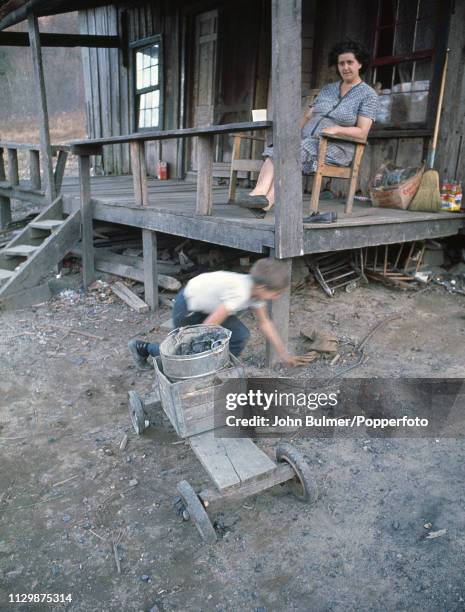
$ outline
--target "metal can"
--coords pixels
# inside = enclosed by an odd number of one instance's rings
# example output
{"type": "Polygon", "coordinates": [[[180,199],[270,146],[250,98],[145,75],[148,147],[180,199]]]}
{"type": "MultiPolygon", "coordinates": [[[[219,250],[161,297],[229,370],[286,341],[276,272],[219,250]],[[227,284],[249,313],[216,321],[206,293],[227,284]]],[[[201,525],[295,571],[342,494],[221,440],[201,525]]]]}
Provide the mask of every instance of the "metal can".
{"type": "Polygon", "coordinates": [[[157,163],[157,178],[160,180],[167,180],[168,178],[168,166],[167,162],[159,160],[157,163]]]}

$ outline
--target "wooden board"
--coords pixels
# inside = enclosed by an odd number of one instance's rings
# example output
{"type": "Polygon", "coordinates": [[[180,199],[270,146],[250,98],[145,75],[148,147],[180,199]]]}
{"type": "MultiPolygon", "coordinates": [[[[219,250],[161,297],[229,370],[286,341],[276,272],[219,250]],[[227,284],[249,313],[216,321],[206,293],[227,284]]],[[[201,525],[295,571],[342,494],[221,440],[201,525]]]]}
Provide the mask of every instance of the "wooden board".
{"type": "Polygon", "coordinates": [[[79,184],[81,219],[82,266],[83,280],[84,287],[88,287],[93,281],[95,277],[94,252],[93,239],[93,212],[91,199],[90,166],[90,158],[82,155],[79,159],[79,184]]]}
{"type": "MultiPolygon", "coordinates": [[[[159,181],[152,179],[148,180],[149,206],[135,209],[132,188],[132,177],[128,176],[93,177],[91,182],[94,207],[94,218],[105,222],[120,223],[133,227],[145,228],[177,236],[182,236],[210,243],[234,247],[250,252],[264,253],[274,245],[274,211],[270,211],[264,219],[255,217],[252,212],[238,206],[227,204],[228,190],[226,186],[213,186],[213,209],[211,217],[200,217],[195,215],[196,186],[194,182],[173,180],[159,181]],[[152,193],[156,202],[156,206],[152,206],[152,193]]],[[[355,200],[352,215],[344,214],[344,200],[319,200],[319,211],[334,210],[338,212],[338,222],[330,224],[304,224],[304,252],[308,253],[353,248],[400,241],[404,235],[410,240],[455,235],[464,223],[464,215],[457,213],[429,213],[375,208],[355,200]]],[[[70,212],[77,207],[78,181],[77,177],[66,177],[64,184],[64,201],[65,212],[70,212]]],[[[304,197],[305,208],[308,209],[309,194],[304,197]]]]}
{"type": "Polygon", "coordinates": [[[214,429],[217,417],[223,422],[226,412],[225,406],[223,414],[219,412],[220,406],[218,402],[220,395],[226,387],[224,383],[224,378],[231,377],[238,379],[236,389],[245,390],[245,376],[243,367],[235,357],[231,356],[232,366],[215,374],[173,382],[164,375],[161,358],[154,359],[155,375],[158,383],[163,409],[179,436],[183,438],[214,429]]]}
{"type": "Polygon", "coordinates": [[[265,130],[273,126],[270,121],[261,121],[259,122],[242,122],[220,125],[212,125],[201,127],[166,130],[155,131],[147,130],[121,136],[114,136],[106,138],[99,138],[83,140],[76,140],[71,142],[71,153],[79,154],[81,147],[85,148],[91,145],[111,145],[132,142],[142,142],[154,140],[160,140],[180,138],[190,138],[200,136],[205,136],[219,134],[225,134],[244,131],[265,130]]]}
{"type": "Polygon", "coordinates": [[[143,245],[143,259],[144,281],[145,300],[149,306],[151,310],[156,310],[158,307],[159,298],[158,293],[158,277],[157,254],[157,239],[156,232],[152,232],[148,230],[142,229],[143,245]]]}
{"type": "MultiPolygon", "coordinates": [[[[289,330],[290,296],[290,284],[283,292],[279,299],[268,302],[268,307],[270,316],[276,327],[279,331],[280,337],[286,346],[288,342],[289,330]]],[[[279,358],[268,340],[266,343],[266,360],[268,367],[269,367],[279,362],[279,358]]],[[[292,259],[290,258],[282,261],[287,267],[289,278],[292,276],[292,259]]],[[[273,251],[270,252],[270,257],[274,255],[273,251]]]]}
{"type": "Polygon", "coordinates": [[[122,282],[118,281],[111,286],[112,291],[131,308],[137,312],[142,313],[149,311],[149,306],[134,293],[125,285],[122,282]]]}
{"type": "Polygon", "coordinates": [[[12,270],[8,270],[1,268],[0,269],[0,281],[3,281],[8,279],[14,276],[15,272],[12,270]]]}
{"type": "Polygon", "coordinates": [[[47,219],[49,220],[35,221],[31,222],[30,226],[35,229],[48,230],[52,230],[58,227],[63,224],[64,220],[62,218],[61,220],[55,219],[47,219]]]}
{"type": "Polygon", "coordinates": [[[49,119],[47,104],[45,80],[39,29],[38,19],[36,15],[31,12],[28,15],[28,29],[33,65],[33,72],[39,117],[41,150],[43,167],[42,175],[45,185],[45,193],[50,204],[56,196],[56,190],[53,169],[52,151],[50,138],[49,119]]]}
{"type": "MultiPolygon", "coordinates": [[[[36,286],[49,272],[52,267],[62,260],[65,255],[71,250],[79,238],[80,230],[80,213],[78,209],[70,215],[58,229],[46,238],[8,281],[0,290],[0,299],[1,303],[11,294],[36,286]]],[[[44,214],[56,214],[61,205],[61,197],[57,199],[44,214]]],[[[12,246],[15,240],[23,240],[31,230],[28,226],[11,242],[12,246]]],[[[1,267],[6,267],[0,262],[1,267]]]]}
{"type": "MultiPolygon", "coordinates": [[[[40,43],[42,47],[57,47],[61,48],[76,47],[109,48],[119,48],[121,44],[118,36],[93,35],[89,36],[76,34],[46,33],[40,33],[40,43]]],[[[2,32],[0,34],[0,46],[17,46],[28,47],[30,43],[27,33],[21,32],[2,32]]]]}
{"type": "Polygon", "coordinates": [[[48,281],[30,288],[0,296],[0,310],[2,311],[20,309],[36,304],[46,302],[53,296],[49,286],[48,281]]]}
{"type": "Polygon", "coordinates": [[[216,488],[207,488],[202,490],[199,494],[199,496],[203,502],[211,503],[221,499],[234,499],[246,497],[260,493],[267,489],[290,480],[295,477],[295,473],[293,469],[289,464],[284,462],[277,464],[274,471],[268,473],[258,478],[252,479],[238,487],[229,488],[224,491],[220,491],[216,488]]]}
{"type": "Polygon", "coordinates": [[[23,245],[19,245],[7,248],[2,251],[2,255],[11,256],[28,257],[34,253],[39,247],[35,246],[25,244],[24,243],[23,245]]]}
{"type": "Polygon", "coordinates": [[[302,2],[298,0],[286,2],[279,0],[272,0],[272,93],[274,120],[273,129],[273,140],[274,152],[273,161],[275,172],[274,182],[275,194],[275,251],[278,258],[290,257],[303,254],[302,247],[303,234],[302,221],[301,137],[299,125],[301,112],[300,107],[296,102],[301,96],[301,67],[302,63],[301,34],[302,2]],[[299,41],[299,44],[289,44],[289,41],[299,41]]]}
{"type": "Polygon", "coordinates": [[[248,438],[223,438],[217,437],[221,432],[213,430],[189,438],[189,442],[194,452],[216,486],[221,491],[242,484],[276,470],[276,464],[248,438]]]}

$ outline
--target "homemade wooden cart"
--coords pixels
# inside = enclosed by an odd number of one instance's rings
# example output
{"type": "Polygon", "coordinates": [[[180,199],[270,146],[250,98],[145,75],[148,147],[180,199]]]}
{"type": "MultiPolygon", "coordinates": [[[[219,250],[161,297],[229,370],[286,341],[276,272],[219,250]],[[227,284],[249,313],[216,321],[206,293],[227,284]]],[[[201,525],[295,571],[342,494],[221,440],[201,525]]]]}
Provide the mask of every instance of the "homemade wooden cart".
{"type": "Polygon", "coordinates": [[[143,398],[134,391],[129,392],[131,420],[137,433],[142,433],[149,425],[148,414],[155,408],[161,406],[179,436],[188,440],[192,449],[214,484],[198,492],[184,479],[177,486],[179,497],[174,505],[185,520],[192,520],[204,541],[211,543],[217,541],[217,535],[206,510],[213,502],[227,498],[236,498],[250,496],[279,484],[287,483],[298,500],[309,503],[316,499],[317,488],[309,466],[298,449],[290,443],[280,442],[276,449],[276,459],[272,459],[249,438],[222,437],[222,429],[214,426],[221,418],[217,407],[214,413],[215,400],[228,379],[233,378],[236,392],[240,392],[245,385],[244,369],[232,355],[230,366],[214,374],[173,382],[165,376],[160,358],[154,360],[156,376],[152,393],[143,398]]]}

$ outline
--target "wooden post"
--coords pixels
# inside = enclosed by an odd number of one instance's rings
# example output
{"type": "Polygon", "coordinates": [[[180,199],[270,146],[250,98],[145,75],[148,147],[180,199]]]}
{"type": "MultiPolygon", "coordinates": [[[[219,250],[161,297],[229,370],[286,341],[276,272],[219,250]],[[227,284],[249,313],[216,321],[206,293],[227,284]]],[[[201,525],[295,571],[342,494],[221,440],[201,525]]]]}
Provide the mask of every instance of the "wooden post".
{"type": "MultiPolygon", "coordinates": [[[[0,230],[5,229],[11,221],[11,202],[9,197],[0,196],[0,230]]],[[[3,148],[0,147],[0,181],[5,181],[5,171],[3,153],[3,148]]]]}
{"type": "Polygon", "coordinates": [[[58,152],[58,156],[54,173],[54,180],[56,192],[58,194],[60,193],[64,175],[68,153],[66,150],[60,149],[58,152]]]}
{"type": "Polygon", "coordinates": [[[213,135],[198,136],[197,151],[197,164],[198,168],[197,187],[196,214],[201,215],[212,215],[212,181],[213,159],[213,147],[214,139],[213,135]]]}
{"type": "Polygon", "coordinates": [[[93,238],[93,211],[91,199],[90,184],[90,157],[86,155],[84,156],[79,156],[79,175],[82,231],[81,235],[83,284],[86,289],[92,283],[95,277],[95,268],[93,238]]]}
{"type": "Polygon", "coordinates": [[[45,193],[49,204],[56,198],[56,193],[53,170],[53,162],[50,135],[45,83],[43,67],[42,54],[37,16],[32,13],[28,13],[28,20],[29,38],[33,63],[33,71],[36,91],[38,96],[38,104],[40,127],[40,138],[42,158],[45,193]]]}
{"type": "Polygon", "coordinates": [[[317,169],[313,181],[311,198],[310,205],[310,212],[317,212],[319,205],[319,199],[321,188],[323,176],[322,169],[325,163],[326,158],[326,154],[328,142],[327,138],[321,137],[319,145],[319,150],[317,164],[317,169]]]}
{"type": "Polygon", "coordinates": [[[133,176],[134,194],[136,206],[148,206],[148,200],[147,177],[145,151],[145,144],[142,142],[134,141],[130,143],[131,159],[132,172],[133,176]]]}
{"type": "Polygon", "coordinates": [[[345,214],[352,214],[352,208],[357,185],[359,170],[363,153],[364,151],[365,145],[357,144],[355,146],[355,152],[354,159],[352,165],[350,177],[349,188],[345,208],[345,214]]]}
{"type": "Polygon", "coordinates": [[[234,203],[236,194],[237,182],[237,175],[238,171],[234,169],[234,161],[240,158],[241,138],[240,134],[234,136],[231,161],[230,182],[229,186],[228,203],[234,203]]]}
{"type": "Polygon", "coordinates": [[[19,175],[18,164],[17,149],[7,149],[8,159],[8,178],[10,186],[14,187],[19,185],[19,175]]]}
{"type": "Polygon", "coordinates": [[[272,0],[272,87],[274,165],[275,173],[275,249],[277,257],[281,258],[303,254],[302,192],[301,141],[300,127],[301,101],[301,0],[272,0]]]}
{"type": "Polygon", "coordinates": [[[149,306],[151,310],[158,310],[158,281],[157,258],[157,237],[155,231],[144,229],[142,230],[143,246],[144,282],[145,301],[149,306]]]}
{"type": "Polygon", "coordinates": [[[41,187],[40,162],[40,156],[39,151],[35,150],[30,150],[29,153],[30,161],[29,159],[30,173],[30,183],[31,189],[37,190],[39,191],[41,187]]]}
{"type": "MultiPolygon", "coordinates": [[[[277,328],[284,343],[287,345],[289,334],[289,321],[290,299],[290,284],[283,294],[279,299],[268,302],[268,309],[270,317],[277,328]]],[[[279,362],[279,358],[268,341],[266,344],[266,364],[269,367],[279,362]]],[[[292,268],[292,259],[280,260],[288,266],[289,276],[291,278],[292,268]]],[[[270,248],[270,257],[274,257],[274,251],[270,248]]]]}

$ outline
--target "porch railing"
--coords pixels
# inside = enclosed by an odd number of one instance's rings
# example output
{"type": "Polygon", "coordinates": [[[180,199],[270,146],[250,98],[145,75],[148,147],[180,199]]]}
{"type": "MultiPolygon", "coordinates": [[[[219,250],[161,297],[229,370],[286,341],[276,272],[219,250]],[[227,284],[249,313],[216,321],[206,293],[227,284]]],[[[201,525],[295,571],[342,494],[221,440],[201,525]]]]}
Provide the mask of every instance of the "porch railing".
{"type": "Polygon", "coordinates": [[[148,206],[147,175],[145,153],[145,142],[173,139],[197,138],[197,181],[196,214],[201,215],[212,215],[212,175],[214,152],[214,139],[215,135],[262,130],[266,130],[272,127],[271,121],[264,122],[248,122],[192,128],[157,131],[149,131],[120,136],[71,142],[71,151],[79,157],[79,162],[81,186],[81,206],[88,205],[82,199],[83,194],[90,193],[90,155],[103,155],[103,147],[129,143],[130,147],[135,202],[136,206],[148,206]]]}
{"type": "MultiPolygon", "coordinates": [[[[4,228],[11,220],[11,199],[15,199],[38,204],[47,204],[46,190],[42,187],[41,162],[41,145],[0,141],[0,229],[4,228]],[[19,170],[25,165],[27,169],[24,173],[19,170]]],[[[55,193],[60,192],[69,150],[69,146],[55,144],[52,148],[52,154],[57,157],[54,172],[55,193]]]]}

